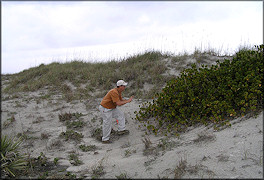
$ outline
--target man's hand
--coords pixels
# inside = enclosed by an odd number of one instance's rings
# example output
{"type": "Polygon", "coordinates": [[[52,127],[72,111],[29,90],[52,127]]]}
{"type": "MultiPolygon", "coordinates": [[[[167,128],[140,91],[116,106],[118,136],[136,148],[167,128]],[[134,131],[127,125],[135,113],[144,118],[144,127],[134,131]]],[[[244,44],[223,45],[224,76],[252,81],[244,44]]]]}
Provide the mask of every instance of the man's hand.
{"type": "Polygon", "coordinates": [[[127,103],[131,102],[134,97],[135,96],[131,96],[128,100],[124,100],[116,102],[116,104],[117,106],[121,106],[127,103]]]}
{"type": "Polygon", "coordinates": [[[131,102],[134,97],[135,96],[131,96],[128,100],[128,102],[131,102]]]}

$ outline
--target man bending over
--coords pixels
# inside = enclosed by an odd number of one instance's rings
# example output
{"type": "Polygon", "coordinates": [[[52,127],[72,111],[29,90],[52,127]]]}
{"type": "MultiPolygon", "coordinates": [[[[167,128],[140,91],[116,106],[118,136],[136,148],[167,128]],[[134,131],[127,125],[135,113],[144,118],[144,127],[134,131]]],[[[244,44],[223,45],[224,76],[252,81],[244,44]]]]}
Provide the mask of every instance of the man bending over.
{"type": "Polygon", "coordinates": [[[130,134],[128,130],[126,130],[124,113],[117,108],[117,106],[121,106],[132,101],[133,97],[132,95],[128,100],[124,100],[122,97],[122,93],[125,89],[127,85],[126,81],[120,80],[118,81],[117,82],[117,87],[110,90],[104,97],[100,104],[99,109],[101,113],[103,120],[103,125],[102,129],[103,133],[102,140],[103,143],[111,143],[110,139],[110,135],[112,127],[112,118],[114,118],[118,120],[118,135],[130,134]]]}

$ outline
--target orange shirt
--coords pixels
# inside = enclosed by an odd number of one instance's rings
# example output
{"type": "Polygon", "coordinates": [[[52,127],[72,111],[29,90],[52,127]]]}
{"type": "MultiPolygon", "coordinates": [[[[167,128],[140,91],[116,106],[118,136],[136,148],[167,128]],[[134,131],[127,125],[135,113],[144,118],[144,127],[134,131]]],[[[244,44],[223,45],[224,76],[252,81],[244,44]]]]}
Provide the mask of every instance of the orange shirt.
{"type": "Polygon", "coordinates": [[[113,88],[115,89],[111,89],[104,97],[100,104],[104,107],[108,109],[112,109],[116,108],[117,104],[116,106],[116,102],[121,101],[122,99],[121,93],[118,92],[117,88],[113,88]]]}

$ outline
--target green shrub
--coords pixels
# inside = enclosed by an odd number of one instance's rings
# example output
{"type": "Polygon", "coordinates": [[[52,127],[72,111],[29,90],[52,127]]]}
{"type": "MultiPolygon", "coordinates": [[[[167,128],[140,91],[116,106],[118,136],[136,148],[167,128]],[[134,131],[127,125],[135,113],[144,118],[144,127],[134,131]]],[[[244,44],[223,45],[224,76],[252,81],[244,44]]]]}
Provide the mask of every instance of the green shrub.
{"type": "Polygon", "coordinates": [[[236,53],[236,54],[231,61],[226,59],[222,62],[218,61],[216,65],[213,65],[209,68],[203,65],[199,69],[196,64],[192,64],[192,67],[181,72],[180,76],[168,82],[165,88],[163,88],[161,93],[157,93],[154,100],[151,102],[147,102],[142,104],[139,111],[136,111],[136,119],[143,123],[146,128],[155,133],[158,133],[162,127],[169,131],[179,132],[183,130],[187,127],[196,124],[205,124],[212,123],[222,125],[229,124],[229,120],[235,117],[244,115],[249,113],[253,114],[262,109],[263,101],[263,88],[262,84],[263,80],[263,44],[250,50],[243,49],[236,53]]]}

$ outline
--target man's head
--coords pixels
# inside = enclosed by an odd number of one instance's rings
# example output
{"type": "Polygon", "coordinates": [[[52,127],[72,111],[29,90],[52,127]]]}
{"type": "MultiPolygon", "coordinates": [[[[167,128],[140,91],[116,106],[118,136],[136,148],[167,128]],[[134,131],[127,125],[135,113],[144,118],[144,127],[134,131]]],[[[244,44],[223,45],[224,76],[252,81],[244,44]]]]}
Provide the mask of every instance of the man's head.
{"type": "Polygon", "coordinates": [[[117,88],[118,88],[120,92],[124,91],[124,90],[128,83],[124,82],[126,81],[120,80],[118,81],[117,82],[117,88]]]}

